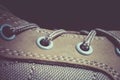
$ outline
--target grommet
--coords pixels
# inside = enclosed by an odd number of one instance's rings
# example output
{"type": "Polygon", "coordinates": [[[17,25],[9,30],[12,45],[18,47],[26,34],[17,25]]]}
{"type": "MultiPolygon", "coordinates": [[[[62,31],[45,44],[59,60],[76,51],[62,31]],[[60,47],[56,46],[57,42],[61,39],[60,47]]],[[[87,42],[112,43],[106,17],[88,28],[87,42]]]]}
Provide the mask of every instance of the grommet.
{"type": "Polygon", "coordinates": [[[4,24],[0,26],[0,35],[2,39],[3,37],[3,39],[8,41],[12,40],[17,36],[13,34],[11,35],[8,33],[14,33],[10,30],[10,26],[11,28],[12,26],[8,24],[4,24]],[[9,31],[8,32],[8,30],[9,30],[9,31]]]}
{"type": "Polygon", "coordinates": [[[86,50],[81,49],[81,47],[80,47],[83,43],[82,41],[80,44],[79,42],[76,46],[76,50],[81,54],[84,55],[89,55],[93,53],[93,49],[90,45],[88,50],[86,50]]]}
{"type": "Polygon", "coordinates": [[[119,48],[115,48],[116,52],[116,54],[120,56],[120,49],[119,48]]]}
{"type": "Polygon", "coordinates": [[[46,37],[39,37],[36,42],[36,44],[37,44],[39,48],[47,50],[52,48],[53,46],[53,42],[51,41],[45,41],[46,39],[46,37]]]}

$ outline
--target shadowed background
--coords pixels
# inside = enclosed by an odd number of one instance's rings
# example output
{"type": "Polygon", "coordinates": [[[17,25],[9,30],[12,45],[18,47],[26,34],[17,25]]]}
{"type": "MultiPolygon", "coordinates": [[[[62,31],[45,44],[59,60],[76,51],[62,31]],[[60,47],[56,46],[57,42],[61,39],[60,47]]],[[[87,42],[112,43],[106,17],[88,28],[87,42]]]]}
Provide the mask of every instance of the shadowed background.
{"type": "Polygon", "coordinates": [[[65,0],[61,1],[61,0],[40,0],[0,0],[0,4],[4,5],[5,6],[13,13],[17,16],[30,22],[37,23],[40,27],[44,28],[53,29],[61,29],[72,30],[76,30],[78,31],[82,29],[90,30],[96,28],[96,27],[108,30],[120,30],[120,9],[119,2],[111,1],[113,2],[98,1],[98,0],[93,2],[89,1],[85,1],[65,0]]]}

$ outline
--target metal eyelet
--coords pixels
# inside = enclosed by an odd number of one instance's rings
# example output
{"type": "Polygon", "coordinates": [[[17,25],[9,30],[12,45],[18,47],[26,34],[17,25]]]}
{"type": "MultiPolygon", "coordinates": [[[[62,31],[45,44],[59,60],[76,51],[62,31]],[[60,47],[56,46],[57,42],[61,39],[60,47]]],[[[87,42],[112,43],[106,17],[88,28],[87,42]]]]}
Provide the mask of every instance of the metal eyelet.
{"type": "Polygon", "coordinates": [[[81,54],[85,55],[89,55],[93,53],[93,49],[90,45],[88,50],[83,50],[80,46],[84,43],[80,42],[82,43],[78,43],[76,46],[76,50],[81,54]]]}
{"type": "Polygon", "coordinates": [[[119,48],[115,48],[116,54],[120,56],[120,49],[119,48]]]}
{"type": "Polygon", "coordinates": [[[8,32],[6,31],[5,33],[4,29],[6,28],[7,29],[8,28],[9,30],[11,26],[12,27],[11,25],[7,24],[3,24],[2,26],[1,24],[0,30],[0,34],[1,38],[3,38],[5,40],[9,41],[15,39],[16,35],[13,34],[9,36],[6,36],[6,34],[4,34],[8,32]]]}
{"type": "Polygon", "coordinates": [[[78,43],[76,46],[77,51],[81,54],[84,55],[89,55],[93,53],[93,48],[91,47],[91,43],[94,38],[96,34],[96,31],[95,30],[91,30],[88,35],[83,42],[78,43]]]}
{"type": "Polygon", "coordinates": [[[39,37],[36,42],[36,43],[39,48],[47,50],[52,48],[53,47],[53,43],[54,42],[50,41],[46,44],[44,46],[44,42],[42,45],[42,41],[43,41],[47,38],[45,37],[39,37]]]}

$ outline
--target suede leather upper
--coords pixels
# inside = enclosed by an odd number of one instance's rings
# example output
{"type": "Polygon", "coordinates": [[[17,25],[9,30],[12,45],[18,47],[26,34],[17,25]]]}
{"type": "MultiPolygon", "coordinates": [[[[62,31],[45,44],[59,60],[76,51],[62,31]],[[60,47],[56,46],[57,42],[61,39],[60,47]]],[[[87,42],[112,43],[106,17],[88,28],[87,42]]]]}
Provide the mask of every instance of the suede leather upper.
{"type": "MultiPolygon", "coordinates": [[[[28,30],[17,35],[15,39],[10,41],[7,41],[1,38],[0,39],[0,56],[6,58],[14,59],[18,59],[20,60],[24,59],[29,61],[30,60],[35,61],[33,60],[42,61],[40,60],[46,61],[57,62],[61,62],[71,64],[75,64],[80,65],[84,67],[85,66],[95,68],[95,69],[103,71],[111,76],[116,80],[120,80],[120,56],[116,55],[114,44],[112,44],[112,42],[104,36],[96,36],[92,42],[91,45],[93,48],[93,52],[92,54],[87,56],[85,55],[83,55],[77,51],[75,47],[79,42],[83,42],[84,38],[86,38],[87,35],[75,34],[64,34],[54,40],[53,41],[53,48],[49,50],[44,50],[38,47],[36,43],[36,41],[39,37],[44,36],[54,31],[52,30],[50,30],[41,28],[38,28],[34,29],[28,30]]],[[[12,25],[14,27],[18,27],[18,26],[27,24],[29,23],[25,21],[15,17],[15,16],[8,12],[2,11],[0,12],[4,12],[5,18],[1,17],[1,21],[0,23],[1,25],[5,23],[12,25]],[[13,17],[10,17],[11,16],[13,17]]],[[[120,37],[120,31],[111,31],[118,37],[120,37]]]]}

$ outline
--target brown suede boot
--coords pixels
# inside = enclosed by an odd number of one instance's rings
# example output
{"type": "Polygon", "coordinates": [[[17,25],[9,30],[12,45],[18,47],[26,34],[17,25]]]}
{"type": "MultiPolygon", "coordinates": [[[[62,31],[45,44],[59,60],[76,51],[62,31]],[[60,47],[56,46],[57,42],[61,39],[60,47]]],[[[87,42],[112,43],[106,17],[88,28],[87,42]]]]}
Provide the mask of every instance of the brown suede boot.
{"type": "Polygon", "coordinates": [[[15,16],[6,9],[4,8],[0,8],[0,80],[120,80],[120,31],[106,31],[102,29],[95,29],[90,31],[90,32],[82,30],[80,32],[74,31],[67,31],[62,29],[58,30],[50,30],[41,28],[37,25],[32,23],[30,23],[15,16]]]}

